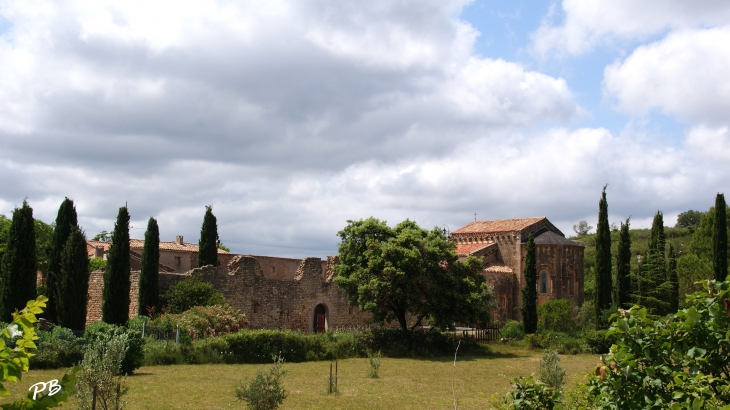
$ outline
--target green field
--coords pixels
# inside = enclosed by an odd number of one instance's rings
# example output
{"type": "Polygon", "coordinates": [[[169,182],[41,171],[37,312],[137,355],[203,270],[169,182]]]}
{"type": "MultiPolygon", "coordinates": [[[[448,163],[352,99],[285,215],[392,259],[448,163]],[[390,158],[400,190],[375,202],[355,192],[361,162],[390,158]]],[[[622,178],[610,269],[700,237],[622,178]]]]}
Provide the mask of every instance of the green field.
{"type": "MultiPolygon", "coordinates": [[[[290,372],[283,378],[289,396],[284,403],[284,409],[427,409],[453,408],[454,388],[459,409],[488,409],[493,394],[501,396],[509,389],[509,380],[514,377],[538,372],[540,353],[511,346],[493,345],[491,355],[476,357],[458,357],[454,368],[453,358],[417,359],[383,358],[379,379],[367,378],[368,359],[348,359],[339,361],[339,395],[328,395],[327,390],[330,361],[285,364],[285,368],[290,372]]],[[[233,391],[240,381],[255,374],[258,369],[267,369],[267,365],[184,365],[143,367],[125,381],[130,389],[126,399],[129,409],[202,409],[245,408],[244,404],[236,401],[233,391]]],[[[20,383],[5,383],[15,399],[23,395],[31,384],[62,377],[62,370],[29,371],[20,383]]],[[[574,376],[588,373],[598,362],[597,355],[562,356],[562,363],[567,373],[566,379],[570,385],[574,376]]],[[[73,401],[65,407],[75,408],[73,401]]],[[[2,402],[6,403],[13,398],[5,398],[2,402]]]]}

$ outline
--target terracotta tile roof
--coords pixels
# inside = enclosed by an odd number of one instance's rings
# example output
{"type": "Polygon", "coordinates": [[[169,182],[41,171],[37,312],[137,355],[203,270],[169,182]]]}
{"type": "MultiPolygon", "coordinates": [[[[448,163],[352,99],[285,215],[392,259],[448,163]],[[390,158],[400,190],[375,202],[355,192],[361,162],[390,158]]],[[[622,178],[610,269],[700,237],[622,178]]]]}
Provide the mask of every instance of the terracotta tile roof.
{"type": "MultiPolygon", "coordinates": [[[[186,252],[197,253],[200,249],[198,244],[183,242],[182,245],[175,242],[163,242],[161,241],[159,245],[159,250],[164,250],[186,252]]],[[[104,248],[104,253],[108,252],[111,242],[87,241],[87,249],[90,253],[90,254],[94,252],[94,248],[98,246],[104,248]]],[[[130,249],[144,249],[144,240],[134,239],[130,239],[130,249]]],[[[228,254],[230,253],[220,249],[218,249],[218,254],[228,254]]]]}
{"type": "Polygon", "coordinates": [[[513,273],[513,269],[507,266],[503,265],[495,265],[485,268],[486,273],[487,272],[502,273],[513,273]]]}
{"type": "Polygon", "coordinates": [[[471,243],[469,244],[461,244],[457,245],[456,252],[458,256],[466,256],[471,254],[477,251],[490,246],[494,243],[471,243]]]}
{"type": "Polygon", "coordinates": [[[486,221],[474,221],[456,230],[451,232],[451,234],[488,233],[513,232],[518,232],[545,219],[546,221],[546,217],[534,217],[532,218],[522,218],[486,221]]]}

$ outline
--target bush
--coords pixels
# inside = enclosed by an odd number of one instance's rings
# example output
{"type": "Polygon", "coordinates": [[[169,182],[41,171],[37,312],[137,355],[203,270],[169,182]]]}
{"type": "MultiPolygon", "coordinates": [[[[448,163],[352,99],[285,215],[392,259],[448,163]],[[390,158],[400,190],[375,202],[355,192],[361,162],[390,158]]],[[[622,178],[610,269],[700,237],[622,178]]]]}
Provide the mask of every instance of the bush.
{"type": "Polygon", "coordinates": [[[114,325],[99,321],[87,326],[85,332],[85,337],[91,345],[98,340],[106,340],[106,336],[115,336],[127,334],[127,347],[125,355],[121,365],[123,374],[131,375],[133,371],[141,366],[144,360],[144,353],[143,348],[144,342],[141,336],[141,332],[136,330],[114,325]]]}
{"type": "Polygon", "coordinates": [[[519,340],[523,339],[525,335],[523,330],[522,323],[514,320],[509,320],[511,321],[506,322],[504,326],[500,329],[500,333],[501,337],[506,338],[519,340]]]}
{"type": "Polygon", "coordinates": [[[562,408],[560,404],[562,397],[561,391],[553,388],[547,384],[539,380],[535,380],[532,375],[527,377],[519,377],[512,380],[512,390],[505,395],[500,403],[492,403],[500,410],[514,409],[521,410],[551,410],[557,408],[562,408]]]}
{"type": "Polygon", "coordinates": [[[591,353],[601,354],[605,354],[609,352],[611,347],[615,342],[616,338],[611,336],[607,336],[606,330],[590,330],[583,333],[583,337],[588,348],[591,353]]]}
{"type": "Polygon", "coordinates": [[[552,337],[548,334],[537,333],[533,334],[529,334],[524,337],[528,345],[532,349],[540,349],[538,350],[546,349],[550,346],[552,342],[552,337]]]}
{"type": "Polygon", "coordinates": [[[556,351],[546,351],[543,356],[540,362],[540,366],[539,379],[551,387],[557,390],[561,389],[564,382],[565,375],[565,371],[560,362],[560,357],[556,351]]]}
{"type": "Polygon", "coordinates": [[[578,309],[577,318],[578,324],[584,329],[595,329],[596,320],[595,316],[595,306],[593,302],[589,300],[584,302],[582,306],[578,309]]]}
{"type": "Polygon", "coordinates": [[[125,333],[104,332],[95,334],[94,341],[87,346],[81,365],[82,369],[77,380],[77,394],[80,409],[91,409],[95,397],[96,405],[103,409],[121,409],[125,403],[121,402],[121,398],[129,389],[123,386],[123,374],[122,365],[127,353],[129,335],[125,333]]]}
{"type": "Polygon", "coordinates": [[[576,325],[572,317],[573,309],[572,302],[567,299],[554,299],[546,302],[538,307],[538,327],[545,330],[550,330],[562,332],[567,332],[575,329],[576,325]]]}
{"type": "MultiPolygon", "coordinates": [[[[369,351],[381,351],[385,355],[391,357],[419,356],[423,357],[453,355],[458,341],[452,334],[444,333],[434,330],[421,330],[405,331],[397,329],[376,328],[362,334],[364,347],[369,351]]],[[[461,339],[459,351],[465,353],[480,354],[485,352],[486,347],[479,345],[472,337],[466,337],[461,339]]]]}
{"type": "Polygon", "coordinates": [[[53,369],[69,367],[76,365],[83,359],[84,349],[87,343],[85,339],[76,337],[73,331],[67,328],[56,326],[50,331],[37,330],[38,337],[36,354],[30,358],[31,367],[37,369],[53,369]]]}
{"type": "Polygon", "coordinates": [[[196,274],[177,283],[169,288],[163,297],[163,304],[167,305],[170,313],[182,313],[195,306],[202,306],[223,305],[227,304],[226,300],[219,292],[214,289],[213,285],[202,280],[202,275],[196,274]]]}
{"type": "Polygon", "coordinates": [[[196,306],[180,314],[172,314],[166,313],[149,322],[149,326],[155,326],[167,332],[173,331],[179,326],[181,333],[185,333],[192,339],[212,337],[237,332],[248,327],[248,322],[245,316],[239,310],[228,305],[215,305],[213,306],[196,306]]]}
{"type": "Polygon", "coordinates": [[[557,352],[561,354],[569,354],[573,355],[578,354],[583,352],[583,347],[580,340],[570,337],[564,337],[558,339],[557,346],[557,352]]]}
{"type": "Polygon", "coordinates": [[[279,407],[287,396],[286,392],[282,385],[282,377],[288,372],[282,369],[284,361],[280,356],[273,355],[274,363],[269,369],[268,374],[260,369],[254,378],[248,383],[242,382],[236,390],[235,395],[239,401],[245,401],[250,409],[255,410],[271,410],[279,407]]]}

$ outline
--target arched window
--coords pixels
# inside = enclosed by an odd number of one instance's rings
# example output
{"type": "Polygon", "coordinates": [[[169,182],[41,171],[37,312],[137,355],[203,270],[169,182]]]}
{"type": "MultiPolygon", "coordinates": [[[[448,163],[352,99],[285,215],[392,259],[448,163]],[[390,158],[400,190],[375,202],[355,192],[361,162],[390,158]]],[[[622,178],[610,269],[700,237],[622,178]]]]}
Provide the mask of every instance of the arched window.
{"type": "Polygon", "coordinates": [[[546,272],[542,272],[540,275],[540,293],[547,293],[547,274],[546,272]]]}

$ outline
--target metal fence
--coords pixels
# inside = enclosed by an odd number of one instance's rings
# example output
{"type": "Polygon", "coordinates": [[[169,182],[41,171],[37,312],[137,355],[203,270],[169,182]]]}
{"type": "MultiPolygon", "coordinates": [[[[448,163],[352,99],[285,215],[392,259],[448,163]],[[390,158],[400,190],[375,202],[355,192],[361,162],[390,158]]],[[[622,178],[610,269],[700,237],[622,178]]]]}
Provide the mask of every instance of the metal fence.
{"type": "Polygon", "coordinates": [[[501,337],[500,331],[502,326],[502,323],[493,323],[487,325],[483,327],[473,328],[460,328],[463,337],[469,337],[475,339],[478,343],[483,344],[489,343],[494,341],[498,341],[501,337]]]}
{"type": "Polygon", "coordinates": [[[156,340],[173,340],[178,344],[180,337],[180,329],[178,325],[175,330],[171,330],[156,326],[151,326],[146,323],[148,322],[143,322],[142,329],[142,337],[154,338],[156,340]]]}

